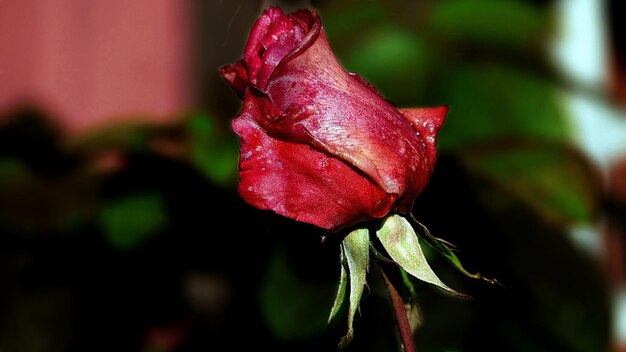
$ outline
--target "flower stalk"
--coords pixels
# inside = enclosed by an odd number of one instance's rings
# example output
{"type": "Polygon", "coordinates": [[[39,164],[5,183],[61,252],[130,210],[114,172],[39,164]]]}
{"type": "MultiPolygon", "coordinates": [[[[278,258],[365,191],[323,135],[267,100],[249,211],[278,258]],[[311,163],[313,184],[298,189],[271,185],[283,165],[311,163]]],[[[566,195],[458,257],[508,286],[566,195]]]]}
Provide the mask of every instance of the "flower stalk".
{"type": "Polygon", "coordinates": [[[404,348],[404,352],[415,352],[416,350],[413,338],[413,334],[404,302],[401,296],[398,292],[382,269],[381,268],[381,273],[388,291],[397,324],[399,334],[404,348]]]}

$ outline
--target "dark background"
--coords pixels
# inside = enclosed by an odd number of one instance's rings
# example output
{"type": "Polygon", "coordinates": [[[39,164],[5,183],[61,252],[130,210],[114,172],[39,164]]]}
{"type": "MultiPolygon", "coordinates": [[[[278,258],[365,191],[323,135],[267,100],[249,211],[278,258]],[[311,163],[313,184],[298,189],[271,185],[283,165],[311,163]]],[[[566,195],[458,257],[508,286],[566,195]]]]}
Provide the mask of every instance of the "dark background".
{"type": "MultiPolygon", "coordinates": [[[[569,76],[550,55],[550,46],[560,27],[557,2],[516,0],[376,1],[343,0],[302,2],[188,1],[188,103],[164,122],[130,114],[121,120],[82,132],[67,132],[56,112],[34,99],[3,107],[0,121],[0,351],[209,351],[220,350],[333,351],[345,330],[345,318],[326,325],[339,277],[339,246],[332,236],[322,244],[320,229],[250,207],[236,193],[238,142],[228,123],[240,109],[240,101],[218,75],[219,66],[240,59],[250,27],[263,8],[278,3],[287,11],[310,5],[319,11],[334,51],[347,69],[361,74],[398,106],[450,105],[451,111],[440,133],[439,158],[431,182],[416,202],[413,214],[436,235],[454,244],[466,269],[501,281],[502,287],[464,277],[435,253],[426,252],[432,267],[446,284],[473,297],[469,300],[448,296],[417,283],[421,324],[414,335],[418,351],[624,351],[624,340],[619,341],[617,299],[625,283],[626,178],[624,153],[599,163],[580,141],[576,117],[564,96],[581,96],[622,119],[626,102],[623,24],[618,21],[624,5],[619,1],[605,1],[601,25],[607,34],[607,61],[597,85],[569,76]]],[[[380,279],[374,271],[355,322],[355,339],[347,351],[386,351],[399,350],[391,307],[380,279]]]]}

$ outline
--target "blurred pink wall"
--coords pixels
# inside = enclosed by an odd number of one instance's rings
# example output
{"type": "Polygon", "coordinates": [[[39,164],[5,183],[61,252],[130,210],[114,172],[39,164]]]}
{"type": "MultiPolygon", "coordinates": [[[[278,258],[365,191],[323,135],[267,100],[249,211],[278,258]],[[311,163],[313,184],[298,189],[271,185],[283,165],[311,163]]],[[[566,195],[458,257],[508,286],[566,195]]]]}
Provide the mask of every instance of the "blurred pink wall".
{"type": "Polygon", "coordinates": [[[0,1],[0,113],[12,105],[21,102],[34,103],[53,114],[61,126],[71,132],[79,132],[135,114],[159,121],[167,120],[190,103],[189,80],[189,2],[184,0],[16,0],[12,1],[0,1]]]}

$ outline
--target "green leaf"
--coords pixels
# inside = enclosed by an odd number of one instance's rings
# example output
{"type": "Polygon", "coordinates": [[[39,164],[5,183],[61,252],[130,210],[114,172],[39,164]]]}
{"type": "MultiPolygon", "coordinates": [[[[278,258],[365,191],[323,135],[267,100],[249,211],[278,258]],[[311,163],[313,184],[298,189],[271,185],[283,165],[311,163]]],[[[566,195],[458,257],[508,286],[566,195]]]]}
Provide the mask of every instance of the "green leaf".
{"type": "Polygon", "coordinates": [[[420,246],[418,238],[411,225],[404,217],[394,214],[386,218],[381,228],[377,231],[377,235],[386,251],[399,266],[418,279],[436,286],[442,289],[447,293],[459,296],[464,296],[464,295],[450,288],[439,279],[429,265],[420,246]]]}
{"type": "Polygon", "coordinates": [[[353,337],[353,326],[354,316],[358,308],[366,282],[366,277],[369,265],[369,233],[367,229],[361,228],[353,231],[345,237],[342,243],[342,251],[346,261],[349,273],[350,288],[349,297],[348,330],[347,334],[340,341],[339,347],[343,349],[350,343],[353,337]]]}

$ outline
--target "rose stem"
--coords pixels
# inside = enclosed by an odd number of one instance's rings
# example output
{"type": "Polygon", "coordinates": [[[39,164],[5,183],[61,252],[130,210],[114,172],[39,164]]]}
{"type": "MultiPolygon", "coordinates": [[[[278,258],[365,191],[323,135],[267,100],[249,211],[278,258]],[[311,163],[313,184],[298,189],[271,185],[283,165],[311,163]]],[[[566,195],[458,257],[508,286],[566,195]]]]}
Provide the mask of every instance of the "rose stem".
{"type": "Polygon", "coordinates": [[[385,282],[391,301],[393,309],[396,319],[400,336],[405,352],[414,352],[416,351],[411,330],[406,311],[404,303],[400,295],[381,268],[381,272],[385,282]]]}

